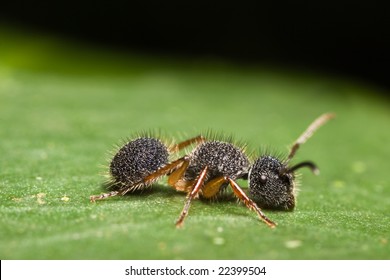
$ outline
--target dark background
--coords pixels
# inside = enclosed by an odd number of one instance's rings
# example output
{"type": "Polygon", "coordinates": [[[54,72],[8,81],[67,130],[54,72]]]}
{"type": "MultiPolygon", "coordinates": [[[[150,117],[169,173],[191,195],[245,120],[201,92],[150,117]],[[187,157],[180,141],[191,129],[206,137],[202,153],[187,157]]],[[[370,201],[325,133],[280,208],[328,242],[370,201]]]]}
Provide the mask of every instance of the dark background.
{"type": "Polygon", "coordinates": [[[175,55],[193,58],[220,58],[240,63],[259,64],[273,64],[285,66],[301,67],[348,77],[388,88],[390,84],[388,73],[390,42],[390,11],[384,1],[290,1],[285,3],[273,1],[234,2],[188,1],[100,1],[31,1],[27,2],[15,0],[11,2],[1,4],[0,13],[0,20],[6,23],[77,39],[100,45],[134,51],[163,55],[175,55]]]}

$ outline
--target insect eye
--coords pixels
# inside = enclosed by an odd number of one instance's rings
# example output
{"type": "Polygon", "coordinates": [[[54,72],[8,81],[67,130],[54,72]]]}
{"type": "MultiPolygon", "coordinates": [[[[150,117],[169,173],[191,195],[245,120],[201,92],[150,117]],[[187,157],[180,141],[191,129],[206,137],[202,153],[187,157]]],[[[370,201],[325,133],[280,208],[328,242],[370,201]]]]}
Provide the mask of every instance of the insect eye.
{"type": "Polygon", "coordinates": [[[261,175],[260,178],[260,183],[262,184],[266,184],[267,180],[267,176],[265,175],[261,175]]]}

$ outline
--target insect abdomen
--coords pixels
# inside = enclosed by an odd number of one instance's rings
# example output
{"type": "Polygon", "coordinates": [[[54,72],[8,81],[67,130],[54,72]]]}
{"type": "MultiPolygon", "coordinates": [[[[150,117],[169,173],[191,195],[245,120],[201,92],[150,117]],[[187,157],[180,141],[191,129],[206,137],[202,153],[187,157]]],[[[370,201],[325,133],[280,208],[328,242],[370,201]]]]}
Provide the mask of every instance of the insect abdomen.
{"type": "Polygon", "coordinates": [[[117,153],[112,160],[110,166],[110,173],[114,182],[123,186],[130,186],[141,181],[146,176],[156,171],[163,166],[168,163],[168,156],[169,154],[166,146],[160,141],[158,139],[142,137],[131,141],[124,145],[117,153]]]}

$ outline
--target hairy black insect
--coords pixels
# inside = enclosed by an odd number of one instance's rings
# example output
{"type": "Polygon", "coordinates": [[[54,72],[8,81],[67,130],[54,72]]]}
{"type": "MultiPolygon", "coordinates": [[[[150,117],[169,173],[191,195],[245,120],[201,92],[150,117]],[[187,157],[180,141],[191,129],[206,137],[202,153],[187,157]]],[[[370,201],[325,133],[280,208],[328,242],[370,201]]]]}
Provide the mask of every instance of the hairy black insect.
{"type": "Polygon", "coordinates": [[[309,139],[316,130],[335,115],[327,113],[317,118],[304,132],[291,147],[288,157],[284,160],[270,155],[263,155],[256,159],[252,165],[245,152],[245,148],[229,139],[223,139],[211,135],[195,137],[175,145],[166,145],[157,138],[149,137],[141,137],[128,142],[121,148],[113,158],[110,165],[110,173],[115,184],[119,185],[119,189],[112,192],[89,197],[91,201],[98,200],[117,195],[122,195],[133,190],[147,187],[164,175],[168,175],[168,184],[178,191],[187,193],[187,197],[183,208],[176,223],[177,228],[182,226],[190,207],[192,200],[199,197],[210,199],[217,198],[230,185],[234,195],[250,209],[255,211],[261,220],[271,227],[275,227],[277,225],[265,215],[260,208],[284,210],[290,210],[294,209],[296,202],[295,171],[300,168],[308,166],[314,173],[318,173],[318,168],[312,161],[305,161],[291,166],[290,163],[299,147],[309,139]],[[170,154],[180,150],[192,144],[197,144],[191,152],[173,161],[169,162],[168,158],[170,154]],[[249,180],[249,196],[243,191],[236,181],[241,178],[249,180]]]}

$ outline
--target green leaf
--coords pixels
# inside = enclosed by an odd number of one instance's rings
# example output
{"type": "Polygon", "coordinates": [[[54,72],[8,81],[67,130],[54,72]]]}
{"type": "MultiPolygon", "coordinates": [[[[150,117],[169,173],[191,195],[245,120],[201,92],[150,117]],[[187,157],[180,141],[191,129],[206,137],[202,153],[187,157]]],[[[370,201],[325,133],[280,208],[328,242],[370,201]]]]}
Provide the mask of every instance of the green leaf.
{"type": "MultiPolygon", "coordinates": [[[[386,92],[358,81],[290,70],[280,71],[267,66],[251,67],[216,61],[198,61],[131,55],[35,34],[30,34],[0,27],[0,138],[0,213],[0,259],[390,259],[390,188],[388,170],[390,154],[390,110],[386,92]],[[287,148],[314,119],[324,112],[335,112],[337,117],[318,131],[298,152],[294,161],[311,160],[320,166],[321,176],[315,176],[307,170],[301,170],[298,203],[294,212],[265,211],[268,216],[279,224],[275,229],[270,229],[257,218],[256,214],[234,200],[212,202],[194,200],[183,229],[176,229],[174,224],[184,204],[185,195],[169,188],[164,178],[149,191],[90,203],[88,196],[104,192],[103,185],[108,162],[117,145],[141,131],[160,130],[169,138],[180,141],[211,129],[233,135],[257,155],[265,151],[278,154],[287,154],[287,148]]],[[[240,185],[247,191],[247,181],[239,181],[240,185]]]]}

